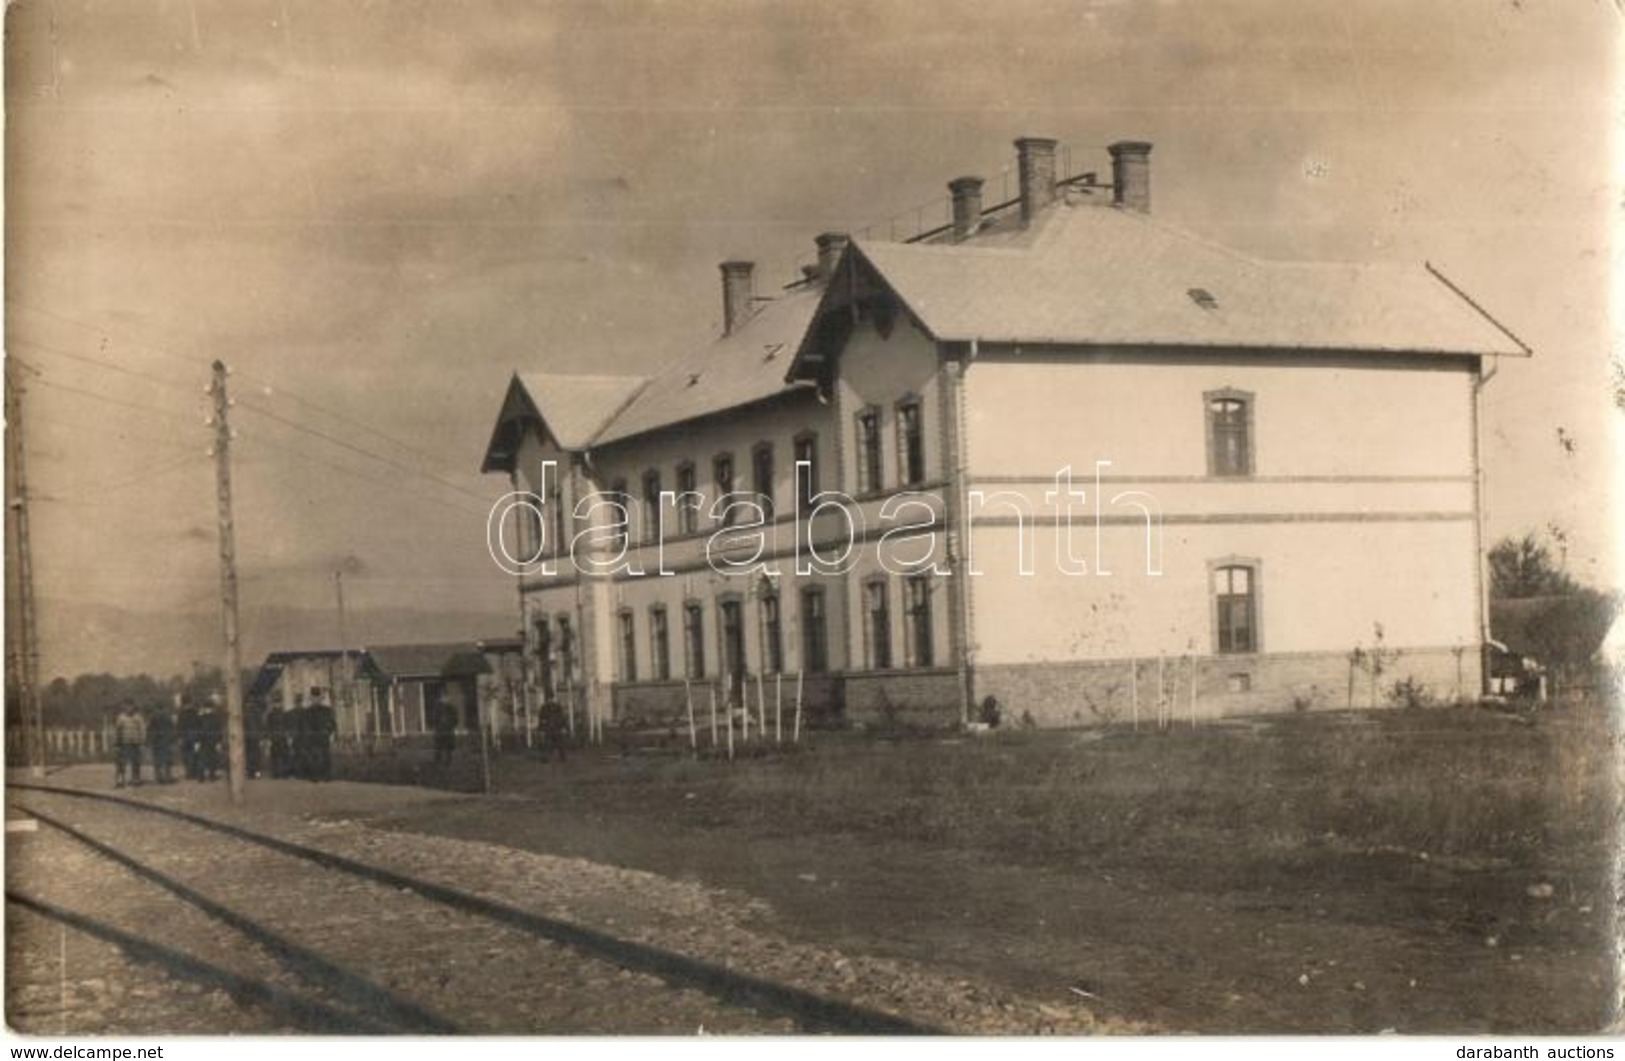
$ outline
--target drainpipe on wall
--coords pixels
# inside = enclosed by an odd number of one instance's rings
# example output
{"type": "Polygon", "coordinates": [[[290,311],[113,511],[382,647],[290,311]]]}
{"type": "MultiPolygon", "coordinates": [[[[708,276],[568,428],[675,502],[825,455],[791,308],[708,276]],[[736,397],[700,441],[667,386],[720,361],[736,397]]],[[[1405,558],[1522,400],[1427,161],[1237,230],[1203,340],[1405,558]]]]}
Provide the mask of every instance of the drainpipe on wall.
{"type": "Polygon", "coordinates": [[[1479,611],[1480,641],[1479,654],[1481,670],[1479,688],[1480,697],[1489,692],[1490,670],[1490,655],[1489,646],[1493,644],[1490,615],[1488,561],[1484,545],[1483,477],[1481,458],[1481,396],[1484,388],[1498,371],[1498,361],[1491,355],[1492,366],[1487,374],[1483,372],[1483,359],[1479,360],[1472,382],[1472,400],[1471,404],[1473,480],[1475,571],[1479,611]]]}
{"type": "MultiPolygon", "coordinates": [[[[522,563],[516,577],[520,646],[520,671],[519,694],[526,725],[525,741],[527,749],[531,742],[529,721],[531,717],[531,693],[529,677],[531,673],[531,663],[535,653],[531,641],[531,625],[526,609],[523,567],[522,563]]],[[[514,531],[516,544],[520,539],[522,527],[521,509],[517,504],[514,508],[514,531]]],[[[543,536],[549,523],[549,515],[545,510],[547,499],[543,496],[540,522],[543,536]]],[[[516,454],[515,468],[510,471],[510,492],[518,493],[517,458],[516,454]]],[[[541,556],[539,550],[536,558],[540,563],[541,556]]],[[[545,475],[542,490],[546,492],[545,475]]]]}
{"type": "Polygon", "coordinates": [[[950,628],[957,672],[962,726],[968,725],[972,717],[974,697],[974,666],[972,660],[970,605],[970,586],[966,577],[965,556],[968,546],[965,538],[970,529],[964,525],[965,499],[965,471],[963,402],[962,389],[964,378],[979,352],[978,340],[972,339],[961,364],[955,365],[948,357],[943,359],[942,416],[950,483],[947,504],[947,530],[946,549],[951,589],[950,628]]]}

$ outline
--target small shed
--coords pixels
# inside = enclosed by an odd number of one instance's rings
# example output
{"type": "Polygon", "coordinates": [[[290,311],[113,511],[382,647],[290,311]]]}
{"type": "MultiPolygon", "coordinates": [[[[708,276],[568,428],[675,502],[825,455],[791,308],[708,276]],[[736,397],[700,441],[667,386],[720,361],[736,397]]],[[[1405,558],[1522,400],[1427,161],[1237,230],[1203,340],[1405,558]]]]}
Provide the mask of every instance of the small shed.
{"type": "Polygon", "coordinates": [[[366,650],[370,669],[375,678],[377,690],[378,731],[398,736],[427,733],[432,729],[434,707],[444,696],[454,704],[465,727],[477,702],[476,676],[484,672],[485,663],[474,641],[371,646],[366,650]]]}

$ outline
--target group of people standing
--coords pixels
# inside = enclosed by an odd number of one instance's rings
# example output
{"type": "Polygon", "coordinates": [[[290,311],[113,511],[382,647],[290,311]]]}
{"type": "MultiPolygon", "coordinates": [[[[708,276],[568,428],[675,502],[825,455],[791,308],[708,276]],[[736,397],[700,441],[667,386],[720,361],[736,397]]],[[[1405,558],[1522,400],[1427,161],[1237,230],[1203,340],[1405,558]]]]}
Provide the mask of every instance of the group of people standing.
{"type": "Polygon", "coordinates": [[[186,778],[196,781],[214,781],[221,773],[224,742],[224,715],[220,708],[218,695],[212,695],[200,704],[183,695],[177,705],[154,707],[142,713],[128,696],[122,701],[113,725],[116,760],[115,786],[140,785],[144,749],[149,754],[155,783],[166,784],[176,782],[175,765],[178,754],[186,778]]]}
{"type": "MultiPolygon", "coordinates": [[[[121,702],[113,723],[116,762],[115,787],[140,784],[144,749],[150,757],[154,780],[161,784],[174,783],[177,755],[187,780],[214,781],[225,771],[225,717],[218,694],[212,694],[200,704],[184,694],[174,706],[156,706],[143,713],[128,696],[121,702]]],[[[335,711],[325,702],[322,688],[312,688],[308,702],[302,694],[290,711],[275,705],[268,711],[251,704],[244,712],[246,776],[260,777],[268,750],[272,778],[332,779],[332,741],[337,729],[335,711]]]]}
{"type": "MultiPolygon", "coordinates": [[[[337,731],[336,716],[332,707],[324,701],[321,688],[312,688],[309,700],[297,694],[293,708],[285,709],[276,702],[263,714],[262,727],[269,753],[270,773],[273,778],[299,778],[316,781],[327,781],[332,779],[332,742],[337,731]]],[[[258,748],[259,740],[257,735],[252,743],[258,748]]]]}

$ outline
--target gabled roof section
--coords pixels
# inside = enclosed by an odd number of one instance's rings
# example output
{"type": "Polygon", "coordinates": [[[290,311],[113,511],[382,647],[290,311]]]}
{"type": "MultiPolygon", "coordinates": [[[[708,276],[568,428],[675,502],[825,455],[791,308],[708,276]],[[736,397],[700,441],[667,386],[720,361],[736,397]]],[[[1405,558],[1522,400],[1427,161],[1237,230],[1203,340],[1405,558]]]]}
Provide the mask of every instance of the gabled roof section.
{"type": "Polygon", "coordinates": [[[577,451],[585,449],[618,412],[625,408],[650,380],[640,376],[583,375],[533,372],[514,373],[482,465],[482,472],[511,471],[525,423],[537,422],[562,450],[577,451]]]}
{"type": "Polygon", "coordinates": [[[800,286],[764,304],[736,330],[699,349],[673,359],[654,377],[515,373],[481,466],[483,472],[511,471],[525,423],[537,421],[563,450],[577,451],[630,438],[806,388],[801,382],[787,382],[787,372],[820,299],[821,286],[800,286]]]}
{"type": "MultiPolygon", "coordinates": [[[[384,680],[435,679],[455,673],[480,673],[478,669],[467,671],[450,665],[481,656],[474,641],[458,642],[389,645],[372,647],[365,649],[374,669],[384,680]]],[[[482,656],[479,665],[485,665],[482,656]]]]}
{"type": "Polygon", "coordinates": [[[824,290],[819,285],[795,288],[764,304],[733,332],[686,356],[679,356],[632,399],[593,440],[600,446],[771,398],[802,387],[786,382],[788,371],[824,290]]]}
{"type": "MultiPolygon", "coordinates": [[[[1058,202],[1026,238],[974,239],[956,244],[857,242],[845,268],[866,265],[936,340],[1055,344],[1277,349],[1525,356],[1531,351],[1441,275],[1426,266],[1262,261],[1222,248],[1132,210],[1058,202]]],[[[838,312],[842,275],[831,284],[831,311],[838,312]]],[[[813,373],[798,357],[798,373],[813,373]]]]}
{"type": "Polygon", "coordinates": [[[343,659],[347,655],[355,658],[364,664],[364,653],[359,650],[331,649],[311,649],[307,650],[280,650],[269,653],[244,695],[251,699],[260,698],[267,694],[291,663],[314,661],[330,662],[343,659]]]}

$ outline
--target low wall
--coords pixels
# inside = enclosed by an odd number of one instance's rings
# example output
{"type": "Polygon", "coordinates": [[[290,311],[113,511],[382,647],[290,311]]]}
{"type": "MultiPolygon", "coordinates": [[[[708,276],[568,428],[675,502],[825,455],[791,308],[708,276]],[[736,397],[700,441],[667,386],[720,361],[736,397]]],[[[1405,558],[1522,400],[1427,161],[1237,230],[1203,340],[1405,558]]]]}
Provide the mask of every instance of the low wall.
{"type": "Polygon", "coordinates": [[[959,676],[956,670],[933,669],[912,671],[857,672],[845,675],[846,718],[849,723],[873,726],[897,726],[922,729],[949,729],[957,727],[961,721],[959,676]]]}
{"type": "Polygon", "coordinates": [[[999,700],[1007,724],[1029,720],[1039,726],[1085,726],[1139,720],[1154,723],[1158,715],[1183,720],[1296,711],[1398,706],[1390,694],[1398,681],[1414,681],[1434,703],[1477,698],[1480,688],[1481,660],[1476,648],[1390,648],[1374,684],[1369,669],[1351,663],[1349,654],[1337,652],[1158,658],[995,665],[975,668],[975,699],[991,695],[999,700]]]}

